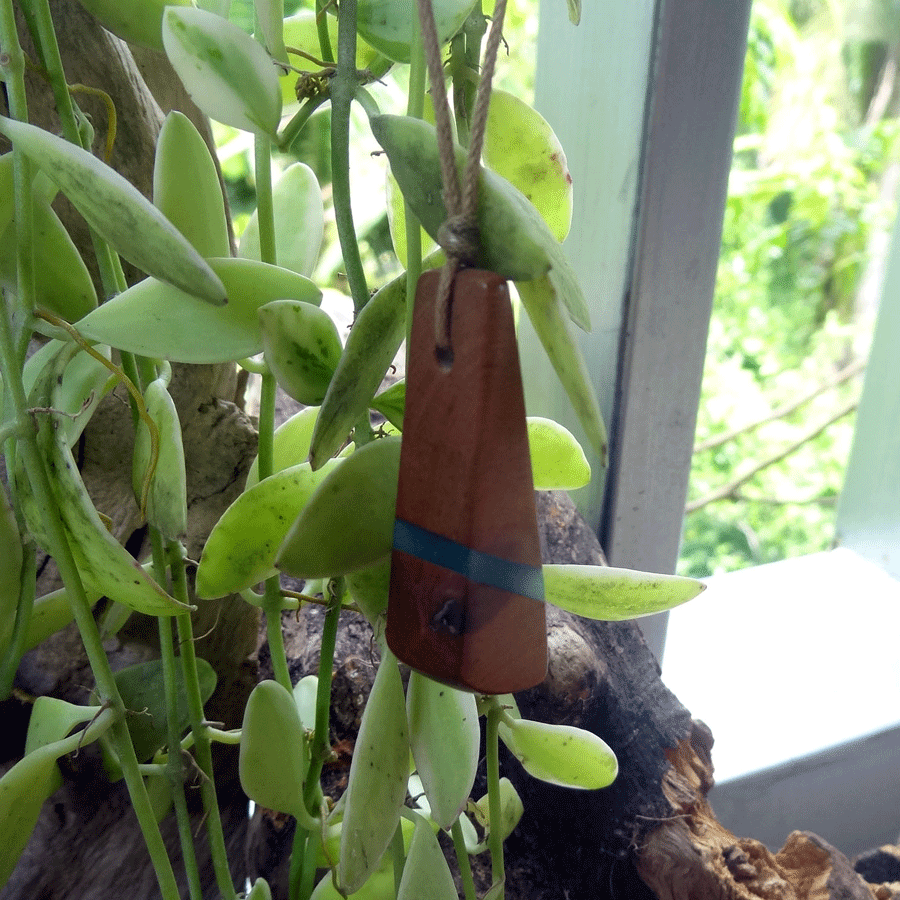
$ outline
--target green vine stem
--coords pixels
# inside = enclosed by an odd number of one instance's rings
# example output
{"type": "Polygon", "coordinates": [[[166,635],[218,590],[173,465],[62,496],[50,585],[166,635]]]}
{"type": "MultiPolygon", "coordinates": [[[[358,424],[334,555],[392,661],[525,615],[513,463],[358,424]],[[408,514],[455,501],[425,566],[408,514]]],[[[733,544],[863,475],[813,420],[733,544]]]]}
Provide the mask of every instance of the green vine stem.
{"type": "Polygon", "coordinates": [[[451,834],[461,878],[465,900],[478,900],[469,857],[466,849],[460,816],[453,824],[451,834]]]}
{"type": "MultiPolygon", "coordinates": [[[[343,579],[332,579],[326,587],[327,611],[322,630],[316,700],[316,710],[312,744],[310,750],[310,764],[304,783],[304,806],[312,818],[320,815],[322,803],[320,779],[323,764],[330,751],[330,706],[333,663],[343,591],[343,579]]],[[[316,859],[321,840],[318,827],[305,827],[297,820],[292,849],[289,876],[289,895],[292,900],[307,900],[311,896],[316,868],[316,859]]],[[[323,820],[315,825],[325,827],[323,820]]]]}
{"type": "Polygon", "coordinates": [[[465,38],[465,47],[464,68],[459,70],[459,81],[454,80],[454,96],[459,95],[457,101],[459,111],[458,115],[464,124],[466,135],[464,146],[468,146],[468,125],[474,105],[479,78],[472,76],[480,70],[482,40],[487,30],[487,23],[480,0],[478,1],[462,27],[465,38]]]}
{"type": "MultiPolygon", "coordinates": [[[[408,202],[404,198],[404,221],[406,237],[406,295],[408,299],[406,310],[407,354],[411,335],[414,301],[416,288],[422,269],[422,247],[420,223],[408,202]]],[[[411,59],[407,103],[407,116],[423,119],[426,78],[427,71],[420,23],[418,15],[412,15],[411,59]]]]}
{"type": "Polygon", "coordinates": [[[463,146],[468,146],[469,138],[468,111],[472,106],[466,106],[466,86],[468,70],[465,51],[466,43],[465,32],[461,31],[451,39],[449,68],[453,89],[455,120],[457,131],[457,140],[463,146]]]}
{"type": "MultiPolygon", "coordinates": [[[[202,887],[196,857],[190,820],[185,793],[185,773],[180,743],[178,705],[179,672],[174,650],[172,622],[170,617],[157,617],[164,685],[168,747],[166,769],[171,787],[181,850],[188,883],[190,900],[202,900],[202,887]]],[[[167,565],[164,541],[158,529],[152,526],[149,529],[155,580],[160,584],[166,584],[167,565]]]]}
{"type": "Polygon", "coordinates": [[[290,120],[278,137],[278,148],[283,152],[288,152],[291,146],[314,113],[328,98],[327,93],[320,93],[305,100],[298,111],[290,120]]]}
{"type": "Polygon", "coordinates": [[[316,0],[316,17],[321,59],[326,62],[334,62],[334,56],[327,26],[326,13],[327,8],[330,4],[329,0],[316,0]]]}
{"type": "MultiPolygon", "coordinates": [[[[276,575],[266,579],[262,606],[266,619],[266,630],[275,680],[288,690],[292,691],[292,683],[288,666],[281,624],[282,600],[280,577],[276,575]]],[[[275,409],[276,383],[273,375],[267,371],[262,377],[259,419],[258,470],[260,481],[273,473],[273,444],[275,409]]]]}
{"type": "Polygon", "coordinates": [[[358,75],[355,65],[357,0],[342,0],[338,14],[338,44],[337,65],[331,86],[332,111],[331,130],[331,147],[332,179],[335,219],[347,280],[357,315],[368,301],[369,296],[356,235],[350,198],[350,113],[352,101],[358,85],[358,75]]]}
{"type": "MultiPolygon", "coordinates": [[[[33,214],[32,210],[31,165],[26,156],[13,147],[14,209],[17,238],[16,256],[18,308],[22,313],[17,323],[15,315],[11,316],[13,363],[17,372],[23,363],[30,334],[27,321],[35,307],[35,264],[32,251],[33,214]]],[[[3,49],[3,58],[0,67],[6,87],[9,116],[27,122],[27,101],[24,77],[25,59],[18,38],[12,0],[3,0],[0,4],[0,45],[3,49]]]]}
{"type": "Polygon", "coordinates": [[[9,645],[0,664],[0,698],[6,698],[11,693],[14,679],[24,652],[35,599],[37,570],[36,563],[36,550],[32,542],[26,542],[23,547],[23,552],[19,590],[19,600],[9,645]]]}
{"type": "MultiPolygon", "coordinates": [[[[487,713],[486,739],[486,772],[488,791],[490,830],[488,836],[488,846],[491,858],[493,884],[503,883],[505,872],[503,839],[501,827],[501,811],[499,753],[499,725],[504,711],[495,698],[487,713]]],[[[502,886],[494,900],[503,900],[504,895],[502,886]]]]}
{"type": "MultiPolygon", "coordinates": [[[[271,171],[271,144],[266,136],[256,135],[254,153],[257,194],[257,209],[260,243],[260,258],[262,262],[277,264],[275,237],[273,190],[271,171]]],[[[292,689],[281,627],[281,593],[279,576],[275,575],[266,580],[262,605],[266,618],[266,629],[275,679],[288,690],[292,689]]],[[[275,425],[276,382],[268,367],[264,367],[261,377],[261,394],[259,416],[258,468],[260,481],[273,473],[273,444],[275,425]]]]}
{"type": "Polygon", "coordinates": [[[28,25],[50,83],[59,117],[63,135],[72,143],[80,144],[80,138],[77,118],[65,76],[48,0],[23,0],[22,7],[25,12],[28,25]]]}
{"type": "Polygon", "coordinates": [[[395,893],[399,895],[404,870],[406,862],[406,850],[403,837],[402,822],[398,822],[397,827],[391,840],[390,848],[392,856],[392,863],[395,893]]]}
{"type": "Polygon", "coordinates": [[[254,145],[255,175],[257,195],[257,208],[260,248],[260,260],[265,263],[277,264],[275,240],[275,232],[271,164],[271,147],[269,138],[264,135],[256,134],[254,145]]]}
{"type": "MultiPolygon", "coordinates": [[[[237,900],[230,871],[213,775],[211,743],[207,733],[198,673],[191,618],[189,612],[176,617],[179,643],[182,678],[185,685],[191,730],[194,740],[195,759],[200,772],[200,787],[207,819],[207,826],[212,861],[218,888],[225,900],[237,900]]],[[[185,551],[179,541],[170,541],[167,547],[171,573],[173,596],[185,604],[189,603],[189,595],[185,571],[185,551]]]]}
{"type": "Polygon", "coordinates": [[[327,610],[322,630],[316,701],[316,712],[313,742],[310,749],[311,757],[309,771],[304,787],[304,805],[312,815],[318,815],[320,802],[320,789],[319,780],[323,764],[330,752],[330,709],[333,663],[339,619],[342,606],[341,599],[344,592],[343,578],[331,580],[326,587],[328,602],[327,610]]]}

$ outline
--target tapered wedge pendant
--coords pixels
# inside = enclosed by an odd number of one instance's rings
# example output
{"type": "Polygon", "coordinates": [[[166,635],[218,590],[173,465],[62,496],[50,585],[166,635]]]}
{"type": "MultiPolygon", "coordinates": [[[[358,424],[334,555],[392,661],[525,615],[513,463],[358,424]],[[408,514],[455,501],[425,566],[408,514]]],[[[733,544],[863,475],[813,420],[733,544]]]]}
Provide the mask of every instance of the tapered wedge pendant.
{"type": "Polygon", "coordinates": [[[545,679],[547,664],[546,626],[541,559],[521,377],[512,311],[506,281],[495,273],[469,269],[458,272],[453,283],[452,328],[453,363],[449,370],[439,364],[435,349],[435,309],[440,272],[423,273],[417,285],[411,339],[386,634],[390,648],[400,660],[426,675],[460,688],[486,694],[508,693],[532,687],[545,679]]]}

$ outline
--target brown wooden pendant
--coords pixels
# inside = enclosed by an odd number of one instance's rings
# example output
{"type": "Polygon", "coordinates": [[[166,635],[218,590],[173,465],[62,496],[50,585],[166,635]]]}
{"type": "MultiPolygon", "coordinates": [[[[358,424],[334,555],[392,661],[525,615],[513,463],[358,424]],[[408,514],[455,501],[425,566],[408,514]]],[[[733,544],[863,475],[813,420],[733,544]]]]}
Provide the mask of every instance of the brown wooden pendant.
{"type": "Polygon", "coordinates": [[[424,272],[418,283],[413,317],[386,634],[390,648],[400,660],[428,676],[460,688],[486,694],[514,692],[539,684],[546,676],[547,652],[541,559],[518,349],[506,280],[491,272],[464,268],[456,274],[453,285],[451,338],[454,358],[449,370],[438,362],[435,346],[435,311],[440,271],[424,272]]]}

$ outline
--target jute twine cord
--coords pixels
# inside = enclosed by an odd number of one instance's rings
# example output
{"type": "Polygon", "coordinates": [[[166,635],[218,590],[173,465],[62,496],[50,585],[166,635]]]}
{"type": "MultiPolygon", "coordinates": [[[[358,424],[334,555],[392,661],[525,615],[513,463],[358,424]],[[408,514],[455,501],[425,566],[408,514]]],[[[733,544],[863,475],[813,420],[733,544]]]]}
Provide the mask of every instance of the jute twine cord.
{"type": "Polygon", "coordinates": [[[501,38],[507,0],[497,0],[486,44],[483,64],[470,124],[470,139],[462,188],[456,166],[450,109],[443,73],[443,67],[431,0],[417,0],[424,50],[431,88],[442,176],[443,196],[448,218],[438,231],[438,241],[447,256],[446,264],[442,268],[435,311],[435,352],[440,363],[447,369],[452,365],[453,354],[451,337],[452,297],[453,280],[460,268],[475,266],[479,252],[480,242],[477,218],[478,184],[480,164],[490,100],[491,86],[501,38]]]}

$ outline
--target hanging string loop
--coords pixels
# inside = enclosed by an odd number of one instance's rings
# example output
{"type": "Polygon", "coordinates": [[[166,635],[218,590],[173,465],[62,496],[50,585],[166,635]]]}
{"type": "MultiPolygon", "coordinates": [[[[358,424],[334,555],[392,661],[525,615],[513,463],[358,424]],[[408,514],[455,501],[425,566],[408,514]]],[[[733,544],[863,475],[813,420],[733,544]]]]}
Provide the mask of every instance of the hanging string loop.
{"type": "Polygon", "coordinates": [[[471,118],[470,139],[462,185],[457,171],[449,102],[444,81],[440,47],[431,0],[417,0],[425,55],[431,88],[442,177],[443,198],[447,212],[447,219],[438,231],[438,242],[446,254],[447,260],[442,270],[435,309],[435,354],[444,369],[452,367],[453,355],[451,333],[454,278],[459,269],[476,266],[480,250],[480,238],[477,215],[479,171],[489,106],[492,80],[501,39],[506,0],[497,0],[486,45],[482,70],[471,118]]]}

